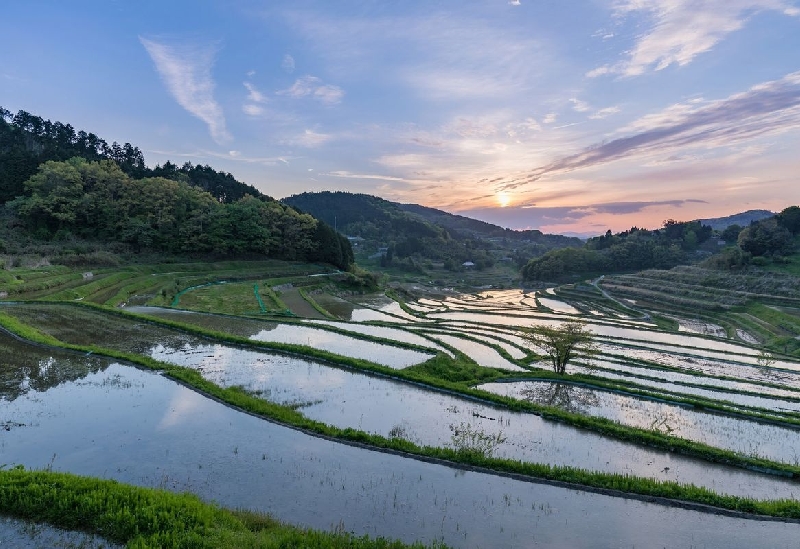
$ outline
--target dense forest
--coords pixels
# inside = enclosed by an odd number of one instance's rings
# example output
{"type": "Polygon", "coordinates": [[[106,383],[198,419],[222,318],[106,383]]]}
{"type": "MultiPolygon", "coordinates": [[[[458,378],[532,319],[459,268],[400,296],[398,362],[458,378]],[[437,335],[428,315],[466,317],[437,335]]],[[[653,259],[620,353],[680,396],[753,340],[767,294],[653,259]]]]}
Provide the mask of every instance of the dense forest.
{"type": "Polygon", "coordinates": [[[607,273],[633,271],[655,268],[666,269],[685,263],[693,263],[705,258],[704,265],[710,268],[735,270],[751,264],[762,265],[769,261],[780,262],[783,255],[791,252],[795,237],[800,231],[800,207],[790,206],[777,215],[756,221],[745,227],[734,224],[715,234],[711,226],[698,221],[682,222],[667,219],[661,229],[648,230],[635,227],[613,235],[610,230],[604,235],[589,239],[582,248],[555,250],[530,261],[522,268],[524,281],[558,281],[607,273]],[[701,248],[714,235],[716,246],[725,245],[721,252],[713,254],[701,248]]]}
{"type": "Polygon", "coordinates": [[[149,169],[140,150],[128,143],[110,145],[92,133],[76,131],[71,125],[48,121],[21,110],[13,117],[8,110],[0,108],[0,203],[17,216],[13,224],[26,228],[38,240],[63,241],[75,237],[127,244],[135,251],[147,250],[183,254],[209,253],[221,256],[262,256],[280,259],[327,262],[345,270],[354,262],[350,242],[327,224],[260,193],[256,188],[237,181],[231,174],[217,171],[210,167],[187,163],[180,167],[169,162],[149,169]]]}
{"type": "Polygon", "coordinates": [[[359,249],[368,254],[381,253],[381,265],[413,266],[417,261],[425,259],[440,262],[449,270],[459,270],[464,262],[472,262],[478,270],[491,266],[500,259],[515,261],[520,267],[532,257],[537,257],[554,248],[583,245],[579,239],[555,235],[546,235],[538,231],[513,231],[483,222],[416,205],[399,204],[370,195],[341,192],[299,193],[282,201],[337,227],[340,231],[360,241],[359,249]]]}

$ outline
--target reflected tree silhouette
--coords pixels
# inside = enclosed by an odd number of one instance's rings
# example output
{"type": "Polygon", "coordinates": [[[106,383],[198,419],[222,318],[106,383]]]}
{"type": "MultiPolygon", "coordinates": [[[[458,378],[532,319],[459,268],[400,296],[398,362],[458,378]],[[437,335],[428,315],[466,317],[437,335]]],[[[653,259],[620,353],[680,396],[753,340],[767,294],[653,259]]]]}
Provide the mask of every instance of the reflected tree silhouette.
{"type": "Polygon", "coordinates": [[[106,369],[111,362],[107,359],[57,351],[53,349],[47,349],[16,340],[6,333],[0,332],[0,400],[11,401],[31,391],[43,392],[62,383],[77,380],[106,369]]]}
{"type": "Polygon", "coordinates": [[[599,405],[599,399],[592,390],[587,388],[565,383],[540,383],[526,387],[521,392],[524,399],[537,404],[556,407],[574,413],[586,413],[587,409],[599,405]]]}

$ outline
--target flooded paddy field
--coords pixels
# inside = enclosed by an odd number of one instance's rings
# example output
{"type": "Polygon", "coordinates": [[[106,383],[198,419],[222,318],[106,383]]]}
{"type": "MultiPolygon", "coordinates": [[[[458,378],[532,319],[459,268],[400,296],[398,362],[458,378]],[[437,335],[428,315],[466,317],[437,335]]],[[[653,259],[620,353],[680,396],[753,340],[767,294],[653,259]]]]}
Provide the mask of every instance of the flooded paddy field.
{"type": "MultiPolygon", "coordinates": [[[[443,466],[312,437],[223,406],[163,377],[90,356],[31,349],[7,342],[0,372],[2,425],[0,432],[0,461],[121,479],[131,483],[191,491],[227,506],[257,508],[296,524],[423,541],[442,539],[456,547],[502,546],[591,547],[595,546],[752,547],[769,538],[771,547],[796,546],[800,525],[735,519],[443,466]]],[[[753,412],[794,419],[800,417],[800,363],[779,355],[762,368],[760,349],[732,339],[660,330],[644,318],[617,319],[612,313],[582,314],[588,308],[561,295],[491,290],[483,293],[400,304],[384,296],[340,299],[324,294],[312,296],[328,312],[347,321],[324,319],[284,322],[278,317],[235,317],[162,308],[130,307],[126,310],[236,336],[308,346],[412,372],[428,372],[421,363],[441,352],[436,360],[460,361],[450,346],[495,372],[505,383],[477,385],[484,390],[738,452],[796,466],[800,458],[800,431],[747,418],[753,412]],[[587,364],[576,360],[566,370],[649,391],[667,400],[683,396],[707,399],[744,416],[721,415],[585,386],[530,379],[529,370],[549,369],[522,335],[525,328],[581,319],[595,335],[600,353],[587,364]]],[[[221,387],[239,386],[260,398],[293,407],[308,418],[338,427],[411,440],[420,445],[455,447],[455,434],[465,429],[504,439],[492,449],[494,456],[697,484],[719,493],[771,498],[800,498],[800,481],[735,468],[619,440],[550,420],[404,382],[331,366],[315,360],[226,344],[148,322],[71,306],[50,304],[3,305],[2,311],[66,342],[118,349],[193,368],[221,387]]]]}
{"type": "Polygon", "coordinates": [[[249,392],[275,402],[296,405],[306,417],[343,428],[353,428],[387,437],[400,436],[421,445],[452,446],[453,430],[467,427],[488,434],[501,434],[507,439],[496,447],[495,455],[519,460],[641,476],[703,485],[718,491],[739,495],[759,494],[761,498],[789,497],[800,485],[791,481],[726,467],[608,439],[593,433],[543,419],[536,415],[505,410],[450,395],[432,392],[400,382],[333,368],[309,361],[217,346],[206,346],[198,349],[154,349],[152,356],[160,360],[197,369],[208,379],[222,386],[242,386],[249,392]]]}
{"type": "MultiPolygon", "coordinates": [[[[740,381],[705,377],[666,370],[659,370],[628,364],[615,360],[605,360],[601,358],[592,360],[590,365],[581,366],[576,364],[574,371],[590,374],[609,379],[626,379],[642,385],[660,390],[665,388],[665,382],[674,387],[682,387],[672,391],[690,393],[692,388],[702,388],[713,400],[728,400],[735,403],[738,397],[757,396],[766,397],[774,403],[764,407],[768,409],[782,407],[786,409],[796,409],[792,402],[797,400],[797,392],[790,389],[781,389],[740,381]]],[[[543,364],[539,367],[547,368],[543,364]]]]}
{"type": "Polygon", "coordinates": [[[484,383],[480,388],[497,394],[557,407],[570,411],[609,419],[623,424],[646,429],[650,428],[717,447],[728,449],[741,454],[763,457],[774,461],[795,464],[800,463],[800,429],[743,420],[739,418],[699,411],[687,407],[594,389],[582,386],[555,382],[484,383]]]}
{"type": "Polygon", "coordinates": [[[356,339],[338,333],[302,326],[281,324],[273,328],[262,330],[250,337],[252,340],[305,345],[353,358],[362,359],[393,368],[403,368],[424,362],[433,357],[433,353],[429,354],[414,350],[401,348],[369,341],[356,339]]]}
{"type": "MultiPolygon", "coordinates": [[[[157,338],[172,332],[162,328],[149,338],[144,337],[132,345],[138,352],[165,362],[197,369],[208,379],[222,386],[242,386],[252,393],[275,402],[300,405],[304,416],[344,428],[350,427],[387,436],[393,433],[424,445],[447,446],[452,442],[453,431],[466,425],[489,434],[502,434],[508,439],[497,448],[497,456],[523,460],[692,483],[709,487],[721,492],[742,495],[758,494],[762,498],[787,496],[796,486],[784,480],[706,463],[701,461],[642,448],[543,419],[535,415],[507,412],[459,398],[435,393],[402,383],[339,369],[299,358],[205,342],[190,338],[181,339],[172,334],[162,341],[157,338]],[[143,349],[146,340],[150,346],[143,349]]],[[[96,332],[93,341],[103,346],[114,347],[117,343],[96,332]]]]}
{"type": "MultiPolygon", "coordinates": [[[[592,368],[578,364],[574,365],[570,370],[576,373],[591,375],[614,381],[621,381],[641,385],[646,389],[665,394],[664,398],[669,399],[671,395],[681,396],[685,395],[701,397],[710,400],[715,400],[740,406],[773,411],[781,413],[794,414],[800,413],[800,405],[797,401],[793,401],[731,391],[720,391],[709,388],[680,383],[645,379],[629,374],[621,373],[622,367],[612,365],[613,371],[596,368],[597,362],[592,368]]],[[[547,365],[542,365],[543,369],[547,369],[547,365]]],[[[766,394],[766,390],[761,392],[766,394]]]]}
{"type": "MultiPolygon", "coordinates": [[[[359,534],[381,535],[411,541],[442,540],[454,547],[540,546],[545,547],[649,546],[672,547],[752,547],[769,538],[771,547],[794,547],[800,531],[800,524],[734,518],[567,488],[523,481],[435,464],[320,439],[244,414],[198,394],[159,375],[112,363],[104,370],[87,375],[79,381],[63,381],[41,391],[31,389],[11,400],[0,400],[3,416],[15,418],[26,426],[0,432],[0,462],[108,478],[139,485],[189,491],[226,506],[261,510],[294,524],[323,529],[336,527],[359,534]]],[[[40,349],[29,348],[37,363],[51,358],[40,349]]]]}
{"type": "MultiPolygon", "coordinates": [[[[155,341],[167,347],[179,347],[183,345],[197,345],[204,340],[168,328],[124,318],[105,315],[89,310],[68,306],[21,305],[5,307],[8,313],[30,323],[34,323],[44,331],[65,342],[77,344],[97,344],[115,349],[147,354],[155,341]]],[[[230,326],[234,333],[245,335],[254,340],[311,346],[335,353],[367,360],[393,368],[402,368],[428,360],[433,354],[357,339],[330,331],[303,326],[246,320],[241,323],[230,317],[219,317],[219,325],[214,325],[215,320],[205,315],[183,312],[170,317],[183,322],[199,317],[199,325],[221,331],[230,326]]]]}

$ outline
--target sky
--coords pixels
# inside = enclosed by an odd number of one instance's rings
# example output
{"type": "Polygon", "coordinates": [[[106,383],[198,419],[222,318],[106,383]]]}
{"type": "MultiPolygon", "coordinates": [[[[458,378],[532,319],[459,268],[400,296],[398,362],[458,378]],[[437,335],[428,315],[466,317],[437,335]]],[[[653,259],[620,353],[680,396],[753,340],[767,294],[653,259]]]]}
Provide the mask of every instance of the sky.
{"type": "Polygon", "coordinates": [[[276,198],[309,191],[341,190],[438,208],[515,229],[537,229],[552,233],[591,235],[637,227],[658,228],[666,219],[687,220],[728,215],[751,209],[779,210],[800,202],[800,0],[307,0],[77,1],[6,0],[0,22],[0,106],[68,123],[108,140],[138,145],[150,167],[164,162],[210,164],[276,198]]]}

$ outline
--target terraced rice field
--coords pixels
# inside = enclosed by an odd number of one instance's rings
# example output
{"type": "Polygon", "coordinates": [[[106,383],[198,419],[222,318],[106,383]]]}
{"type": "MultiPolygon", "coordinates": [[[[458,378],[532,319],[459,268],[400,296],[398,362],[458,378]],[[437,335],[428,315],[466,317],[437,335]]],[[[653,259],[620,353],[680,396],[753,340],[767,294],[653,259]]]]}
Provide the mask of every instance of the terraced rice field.
{"type": "MultiPolygon", "coordinates": [[[[439,539],[455,547],[549,545],[568,539],[570,547],[610,546],[755,546],[767,538],[773,547],[792,546],[800,533],[797,522],[765,522],[754,516],[720,516],[680,507],[692,504],[692,489],[677,490],[675,498],[645,503],[635,491],[610,492],[591,487],[605,474],[698,486],[717,494],[800,503],[800,363],[791,355],[750,343],[738,333],[747,329],[723,316],[687,318],[684,308],[654,308],[651,289],[610,279],[595,286],[570,286],[539,293],[510,290],[429,296],[407,301],[338,291],[305,268],[285,266],[280,274],[250,271],[235,281],[232,268],[211,277],[184,267],[177,288],[173,273],[106,273],[82,282],[59,271],[51,286],[36,276],[19,284],[29,288],[7,297],[57,297],[65,303],[10,302],[0,306],[0,316],[30,326],[64,344],[97,351],[78,354],[22,344],[4,335],[0,406],[4,430],[0,461],[109,477],[127,482],[190,491],[228,506],[259,508],[295,524],[431,542],[439,539]],[[581,319],[596,337],[596,354],[575,357],[564,376],[554,376],[540,351],[525,338],[526,328],[581,319]],[[194,372],[213,390],[231,390],[300,415],[275,424],[197,392],[166,377],[100,356],[104,349],[149,361],[171,376],[174,366],[194,372]],[[589,479],[570,485],[544,485],[540,473],[508,477],[502,473],[507,463],[571,468],[564,475],[589,479]],[[299,287],[290,300],[304,299],[304,307],[287,307],[281,296],[299,287]],[[119,306],[117,310],[82,307],[76,300],[119,306]],[[701,329],[696,322],[720,326],[722,330],[701,329]],[[124,301],[107,301],[135,288],[124,301]],[[156,288],[165,281],[172,284],[168,293],[156,288]],[[674,324],[657,320],[658,313],[671,317],[674,324]],[[479,471],[464,466],[482,459],[479,471]]],[[[736,314],[736,306],[761,311],[740,293],[751,289],[708,293],[736,314]]],[[[782,322],[791,303],[762,321],[782,322]]],[[[642,275],[652,285],[660,274],[642,275]]],[[[699,290],[684,295],[701,302],[699,290]]]]}

